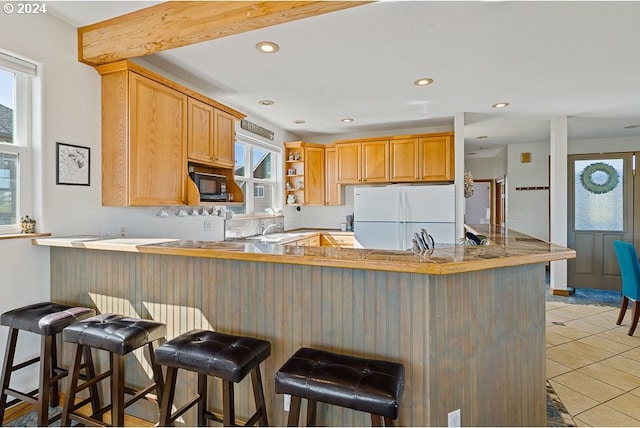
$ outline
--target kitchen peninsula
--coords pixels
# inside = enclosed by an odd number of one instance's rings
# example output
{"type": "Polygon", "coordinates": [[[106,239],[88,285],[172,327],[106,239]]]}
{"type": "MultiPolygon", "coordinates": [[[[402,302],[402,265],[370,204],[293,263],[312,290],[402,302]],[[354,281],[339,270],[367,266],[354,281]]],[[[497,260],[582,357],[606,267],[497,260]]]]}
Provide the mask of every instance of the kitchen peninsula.
{"type": "MultiPolygon", "coordinates": [[[[265,363],[263,374],[269,418],[274,425],[286,424],[283,397],[273,393],[273,377],[284,361],[300,347],[307,346],[359,356],[394,360],[406,365],[406,383],[397,424],[415,426],[447,426],[447,413],[460,408],[462,425],[537,426],[546,425],[545,364],[545,262],[576,257],[574,251],[512,231],[504,232],[484,226],[492,245],[435,249],[431,254],[338,248],[287,246],[265,243],[161,240],[145,245],[113,242],[100,248],[100,240],[42,238],[34,239],[34,244],[51,247],[51,298],[57,302],[95,307],[99,312],[114,312],[166,322],[168,339],[195,327],[235,334],[250,335],[271,341],[273,354],[265,363]]],[[[356,426],[370,425],[366,414],[322,404],[317,408],[320,425],[356,426]]],[[[253,413],[251,390],[249,383],[237,386],[236,408],[239,418],[253,413]]],[[[144,384],[147,376],[143,359],[127,377],[133,384],[144,384]]],[[[196,389],[195,377],[182,383],[177,400],[196,389]]],[[[217,390],[209,398],[219,405],[221,397],[217,390]]],[[[185,424],[194,425],[193,415],[186,414],[185,424]]]]}

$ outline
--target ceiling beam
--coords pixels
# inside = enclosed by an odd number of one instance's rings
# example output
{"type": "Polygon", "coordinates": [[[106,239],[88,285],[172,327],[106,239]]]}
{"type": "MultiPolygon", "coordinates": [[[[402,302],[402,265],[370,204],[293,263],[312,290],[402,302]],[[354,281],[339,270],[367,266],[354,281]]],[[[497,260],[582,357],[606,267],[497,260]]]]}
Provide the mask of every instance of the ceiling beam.
{"type": "Polygon", "coordinates": [[[93,66],[151,54],[196,43],[228,36],[370,3],[369,1],[169,1],[78,29],[78,57],[80,61],[93,66]]]}

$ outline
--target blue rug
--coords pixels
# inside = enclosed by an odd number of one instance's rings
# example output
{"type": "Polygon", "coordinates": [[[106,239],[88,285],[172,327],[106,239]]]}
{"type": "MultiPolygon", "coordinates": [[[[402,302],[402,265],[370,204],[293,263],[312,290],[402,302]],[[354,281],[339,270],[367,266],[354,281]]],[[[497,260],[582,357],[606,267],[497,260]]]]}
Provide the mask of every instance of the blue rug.
{"type": "MultiPolygon", "coordinates": [[[[34,410],[12,421],[3,424],[3,426],[10,427],[35,427],[39,426],[37,423],[37,412],[34,410]]],[[[57,407],[53,408],[49,407],[49,419],[61,413],[63,408],[57,407]]],[[[56,427],[60,427],[60,421],[58,420],[49,426],[56,427]]]]}

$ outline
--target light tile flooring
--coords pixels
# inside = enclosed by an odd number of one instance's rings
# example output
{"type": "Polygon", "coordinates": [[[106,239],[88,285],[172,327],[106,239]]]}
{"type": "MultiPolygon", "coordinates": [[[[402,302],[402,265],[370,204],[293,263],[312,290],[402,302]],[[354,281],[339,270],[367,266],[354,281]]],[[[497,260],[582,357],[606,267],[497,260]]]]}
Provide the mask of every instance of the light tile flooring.
{"type": "Polygon", "coordinates": [[[621,326],[615,324],[619,312],[619,307],[590,304],[577,304],[549,300],[546,304],[546,334],[547,378],[561,401],[577,426],[640,426],[640,327],[633,336],[627,336],[631,315],[630,307],[621,326]]]}

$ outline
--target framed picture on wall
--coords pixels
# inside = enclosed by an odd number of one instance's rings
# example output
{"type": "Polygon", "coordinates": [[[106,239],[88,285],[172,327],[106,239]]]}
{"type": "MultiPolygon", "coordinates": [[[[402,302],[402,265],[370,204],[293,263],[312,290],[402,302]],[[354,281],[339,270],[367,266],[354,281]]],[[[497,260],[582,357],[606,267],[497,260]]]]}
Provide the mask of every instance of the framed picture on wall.
{"type": "Polygon", "coordinates": [[[90,148],[58,142],[56,146],[57,157],[56,158],[56,184],[69,185],[79,185],[90,186],[90,148]]]}

